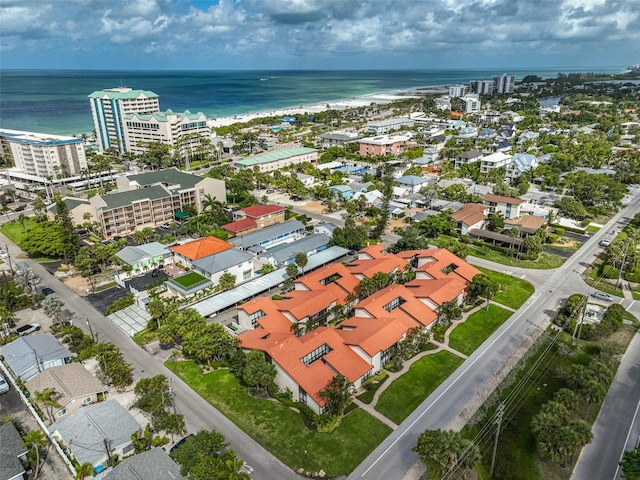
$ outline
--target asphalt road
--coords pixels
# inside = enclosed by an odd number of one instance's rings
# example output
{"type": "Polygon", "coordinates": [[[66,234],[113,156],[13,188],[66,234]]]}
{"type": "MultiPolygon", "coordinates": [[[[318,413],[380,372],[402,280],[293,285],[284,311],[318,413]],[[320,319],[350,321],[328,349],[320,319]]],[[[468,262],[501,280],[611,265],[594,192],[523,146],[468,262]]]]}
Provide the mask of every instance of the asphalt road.
{"type": "MultiPolygon", "coordinates": [[[[418,435],[426,429],[446,429],[460,423],[458,418],[468,404],[499,369],[509,359],[528,336],[546,328],[563,300],[573,293],[591,293],[595,290],[584,283],[581,274],[602,249],[597,244],[614,227],[621,227],[640,211],[639,195],[623,210],[613,217],[611,221],[558,269],[532,273],[528,279],[537,286],[535,294],[442,384],[380,445],[349,475],[348,479],[401,479],[419,458],[411,449],[416,443],[418,435]]],[[[633,301],[619,299],[623,306],[636,315],[640,312],[633,301]]],[[[618,458],[599,456],[601,463],[616,464],[618,458]]],[[[608,433],[624,439],[627,434],[625,430],[608,433]]],[[[621,416],[634,414],[626,412],[618,412],[621,416]]],[[[503,267],[508,272],[517,268],[503,267]]],[[[601,478],[590,476],[582,478],[601,478]]]]}
{"type": "Polygon", "coordinates": [[[636,333],[622,360],[608,394],[602,406],[593,428],[593,441],[583,449],[582,453],[575,467],[571,478],[577,480],[589,479],[612,480],[622,479],[618,464],[625,450],[632,450],[636,447],[640,434],[640,419],[638,415],[640,408],[640,333],[636,333]]]}

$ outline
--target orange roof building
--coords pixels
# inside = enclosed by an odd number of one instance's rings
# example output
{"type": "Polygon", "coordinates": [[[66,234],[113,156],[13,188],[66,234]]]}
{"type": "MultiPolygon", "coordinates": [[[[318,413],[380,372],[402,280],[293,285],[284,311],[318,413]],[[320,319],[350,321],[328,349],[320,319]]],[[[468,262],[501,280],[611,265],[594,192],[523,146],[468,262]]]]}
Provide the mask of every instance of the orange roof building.
{"type": "Polygon", "coordinates": [[[295,289],[277,300],[266,297],[259,297],[237,307],[239,325],[246,330],[238,336],[242,349],[263,351],[268,359],[276,366],[276,382],[280,388],[292,391],[295,400],[301,401],[318,413],[325,411],[326,403],[319,393],[337,374],[344,375],[358,390],[370,375],[380,370],[389,360],[396,345],[404,339],[411,329],[428,329],[438,318],[437,308],[445,301],[462,302],[467,288],[474,275],[481,272],[447,250],[433,249],[402,252],[398,254],[387,253],[382,246],[372,246],[358,252],[358,259],[349,265],[338,264],[328,265],[296,280],[295,289]],[[416,269],[416,279],[404,285],[392,284],[358,302],[360,276],[372,276],[379,271],[390,273],[410,266],[416,269]],[[342,321],[335,328],[326,324],[335,317],[336,306],[354,304],[353,316],[342,321]]]}
{"type": "Polygon", "coordinates": [[[192,261],[197,260],[234,248],[234,245],[228,242],[212,236],[209,236],[183,244],[169,247],[174,253],[178,260],[190,269],[192,261]]]}

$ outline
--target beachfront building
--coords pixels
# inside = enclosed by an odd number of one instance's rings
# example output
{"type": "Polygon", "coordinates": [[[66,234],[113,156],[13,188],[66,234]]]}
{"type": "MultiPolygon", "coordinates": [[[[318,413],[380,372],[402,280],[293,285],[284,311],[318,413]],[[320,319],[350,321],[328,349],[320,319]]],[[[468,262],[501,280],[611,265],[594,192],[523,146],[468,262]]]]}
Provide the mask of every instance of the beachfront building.
{"type": "Polygon", "coordinates": [[[453,85],[449,86],[448,97],[453,98],[461,97],[469,93],[469,86],[467,85],[460,84],[458,85],[453,85]]]}
{"type": "Polygon", "coordinates": [[[118,87],[92,92],[89,96],[98,148],[101,153],[111,147],[115,147],[121,154],[130,151],[131,147],[127,142],[125,128],[126,116],[135,113],[143,115],[150,115],[160,111],[158,95],[150,91],[136,90],[126,87],[118,87]]]}
{"type": "Polygon", "coordinates": [[[468,94],[460,98],[461,108],[462,112],[469,113],[474,112],[480,110],[481,106],[481,102],[479,98],[478,94],[468,94]]]}
{"type": "Polygon", "coordinates": [[[374,156],[391,154],[394,155],[403,153],[405,144],[410,140],[410,136],[406,134],[399,134],[397,135],[387,135],[365,138],[361,139],[359,142],[359,154],[363,156],[374,156]]]}
{"type": "Polygon", "coordinates": [[[17,171],[29,175],[45,179],[49,177],[56,179],[79,175],[87,169],[87,162],[82,138],[6,129],[0,129],[0,144],[3,155],[8,155],[17,171]]]}
{"type": "Polygon", "coordinates": [[[136,154],[143,154],[146,149],[145,144],[149,142],[157,142],[178,147],[175,153],[187,158],[192,156],[208,144],[211,130],[207,125],[206,116],[203,112],[193,113],[187,110],[183,113],[174,113],[171,109],[164,112],[158,112],[147,114],[136,112],[125,115],[125,143],[130,151],[136,154]]]}
{"type": "Polygon", "coordinates": [[[497,76],[493,76],[494,88],[494,94],[502,94],[513,93],[514,88],[515,84],[515,76],[504,73],[504,74],[497,76]]]}
{"type": "Polygon", "coordinates": [[[493,95],[495,86],[494,82],[491,80],[482,80],[478,81],[471,81],[469,84],[469,93],[474,93],[482,95],[493,95]]]}
{"type": "Polygon", "coordinates": [[[261,173],[280,170],[286,167],[303,163],[316,163],[318,159],[318,150],[305,147],[297,147],[271,151],[258,155],[248,157],[244,159],[234,162],[235,169],[242,170],[248,169],[251,170],[256,166],[261,173]]]}
{"type": "Polygon", "coordinates": [[[385,134],[391,131],[398,130],[406,127],[410,128],[414,126],[415,122],[412,118],[408,117],[399,117],[373,122],[369,122],[367,126],[367,132],[372,133],[375,135],[380,135],[385,134]]]}
{"type": "Polygon", "coordinates": [[[363,137],[359,134],[355,132],[341,131],[334,131],[327,133],[323,134],[318,137],[321,141],[321,148],[326,149],[337,146],[338,147],[344,147],[346,144],[356,142],[363,137]]]}

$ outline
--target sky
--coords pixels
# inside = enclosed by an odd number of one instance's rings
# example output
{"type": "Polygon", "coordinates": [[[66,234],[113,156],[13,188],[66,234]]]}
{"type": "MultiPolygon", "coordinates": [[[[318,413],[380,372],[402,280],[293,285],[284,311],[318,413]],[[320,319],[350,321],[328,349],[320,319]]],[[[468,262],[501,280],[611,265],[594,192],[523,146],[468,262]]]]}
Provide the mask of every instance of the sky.
{"type": "Polygon", "coordinates": [[[640,0],[217,0],[0,0],[0,69],[35,69],[218,70],[259,69],[280,70],[411,69],[521,67],[624,66],[640,62],[640,0]]]}

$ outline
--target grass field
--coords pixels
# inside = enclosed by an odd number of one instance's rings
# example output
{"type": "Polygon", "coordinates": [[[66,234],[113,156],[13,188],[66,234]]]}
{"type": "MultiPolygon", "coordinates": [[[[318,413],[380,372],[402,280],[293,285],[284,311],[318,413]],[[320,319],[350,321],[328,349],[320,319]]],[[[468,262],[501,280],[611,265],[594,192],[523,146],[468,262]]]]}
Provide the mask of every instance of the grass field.
{"type": "Polygon", "coordinates": [[[454,349],[466,355],[470,355],[498,328],[511,316],[512,312],[498,307],[490,303],[488,312],[484,307],[471,315],[451,332],[449,339],[449,346],[454,349]]]}
{"type": "Polygon", "coordinates": [[[26,233],[30,230],[34,228],[37,224],[35,217],[26,217],[24,221],[24,227],[22,222],[16,220],[9,222],[3,224],[0,228],[0,232],[8,238],[15,244],[19,245],[26,233]]]}
{"type": "Polygon", "coordinates": [[[186,289],[188,289],[194,285],[201,282],[208,280],[201,275],[195,272],[190,272],[182,276],[176,278],[172,278],[173,282],[177,283],[186,289]]]}
{"type": "Polygon", "coordinates": [[[342,420],[341,425],[332,433],[319,433],[306,427],[300,414],[278,402],[254,398],[248,393],[248,389],[240,383],[238,379],[227,370],[217,370],[203,375],[197,365],[191,361],[174,362],[168,361],[165,365],[186,382],[194,390],[269,451],[294,470],[302,468],[309,472],[325,471],[328,476],[335,477],[349,473],[391,433],[391,429],[360,408],[351,412],[342,420]]]}
{"type": "Polygon", "coordinates": [[[504,289],[495,295],[492,300],[514,309],[518,308],[534,293],[535,289],[533,285],[527,281],[522,279],[481,267],[476,267],[504,289]]]}
{"type": "Polygon", "coordinates": [[[408,371],[393,381],[381,395],[376,405],[376,410],[397,424],[399,424],[415,410],[425,398],[429,395],[463,362],[462,358],[447,351],[441,351],[435,354],[425,356],[414,363],[408,371]]]}
{"type": "Polygon", "coordinates": [[[586,227],[585,231],[589,233],[594,233],[598,232],[601,228],[593,225],[590,225],[586,227]]]}
{"type": "Polygon", "coordinates": [[[469,255],[474,256],[505,265],[516,266],[524,268],[543,269],[547,269],[558,268],[564,263],[565,259],[555,255],[551,255],[545,252],[541,253],[538,259],[534,261],[528,260],[517,260],[512,257],[508,257],[496,251],[489,248],[480,248],[474,245],[469,245],[469,255]]]}

